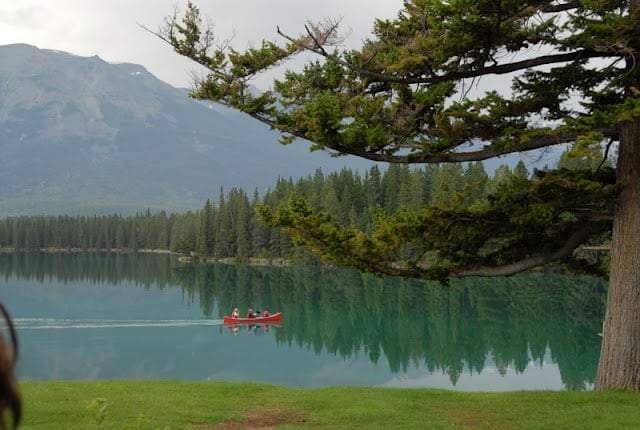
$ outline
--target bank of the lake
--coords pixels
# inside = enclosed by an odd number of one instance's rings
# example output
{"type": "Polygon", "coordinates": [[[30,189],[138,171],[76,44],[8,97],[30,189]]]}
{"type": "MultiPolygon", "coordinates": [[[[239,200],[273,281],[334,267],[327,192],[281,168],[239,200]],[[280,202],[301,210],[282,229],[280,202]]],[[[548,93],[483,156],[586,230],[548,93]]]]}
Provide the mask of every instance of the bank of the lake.
{"type": "MultiPolygon", "coordinates": [[[[263,266],[284,267],[289,266],[293,263],[290,259],[280,258],[258,257],[237,258],[233,257],[219,258],[210,257],[202,258],[195,253],[188,255],[166,249],[143,249],[121,248],[102,248],[98,249],[94,248],[87,249],[77,248],[59,248],[50,247],[38,249],[36,252],[47,254],[84,254],[88,253],[93,254],[123,254],[127,255],[134,254],[142,254],[171,255],[177,257],[179,261],[184,263],[231,264],[246,264],[252,266],[263,266]]],[[[11,247],[0,247],[0,254],[27,253],[26,249],[21,249],[17,250],[11,247]]]]}
{"type": "Polygon", "coordinates": [[[24,419],[22,429],[98,428],[103,429],[146,428],[197,429],[283,428],[394,428],[477,429],[636,429],[640,420],[640,394],[627,392],[524,391],[495,393],[463,392],[427,389],[397,389],[338,387],[315,389],[296,389],[279,386],[247,383],[158,381],[96,381],[92,382],[24,382],[20,384],[24,402],[24,419]]]}

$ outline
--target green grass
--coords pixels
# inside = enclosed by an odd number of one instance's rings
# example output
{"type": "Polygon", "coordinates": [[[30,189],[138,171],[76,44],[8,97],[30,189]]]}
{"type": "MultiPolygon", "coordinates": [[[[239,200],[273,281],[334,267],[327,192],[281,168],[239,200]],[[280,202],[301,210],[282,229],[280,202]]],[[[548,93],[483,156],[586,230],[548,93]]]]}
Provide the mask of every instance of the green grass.
{"type": "Polygon", "coordinates": [[[496,393],[461,392],[429,389],[395,389],[340,387],[316,389],[294,389],[270,385],[242,383],[161,381],[97,381],[93,382],[24,382],[20,384],[24,403],[24,419],[21,429],[185,429],[310,428],[353,429],[363,428],[413,429],[637,429],[640,422],[640,394],[625,392],[577,392],[527,391],[496,393]],[[87,409],[95,399],[105,399],[106,405],[104,420],[99,424],[97,409],[87,409]]]}

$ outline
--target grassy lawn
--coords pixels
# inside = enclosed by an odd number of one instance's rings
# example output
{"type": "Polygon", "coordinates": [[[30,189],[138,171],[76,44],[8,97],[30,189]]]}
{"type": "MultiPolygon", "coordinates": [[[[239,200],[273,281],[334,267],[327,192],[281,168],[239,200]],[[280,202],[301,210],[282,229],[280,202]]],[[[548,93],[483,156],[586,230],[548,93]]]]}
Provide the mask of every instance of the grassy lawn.
{"type": "Polygon", "coordinates": [[[344,387],[313,389],[294,389],[271,385],[241,383],[162,381],[97,381],[93,382],[22,382],[21,387],[24,404],[24,420],[21,429],[167,429],[328,428],[360,428],[493,429],[637,429],[640,422],[640,394],[624,392],[578,392],[526,391],[499,393],[473,393],[427,389],[391,389],[344,387]],[[100,411],[100,406],[104,406],[104,415],[100,411]]]}

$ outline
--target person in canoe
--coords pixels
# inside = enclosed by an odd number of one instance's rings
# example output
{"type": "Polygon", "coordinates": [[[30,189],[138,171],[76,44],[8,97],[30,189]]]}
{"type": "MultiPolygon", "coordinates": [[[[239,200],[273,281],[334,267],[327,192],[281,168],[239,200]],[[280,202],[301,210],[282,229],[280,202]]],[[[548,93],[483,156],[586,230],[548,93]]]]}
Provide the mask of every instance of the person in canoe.
{"type": "Polygon", "coordinates": [[[235,308],[231,314],[231,317],[234,318],[239,318],[240,316],[238,308],[235,308]]]}
{"type": "Polygon", "coordinates": [[[255,318],[256,316],[256,314],[252,308],[249,308],[246,315],[246,318],[255,318]]]}
{"type": "Polygon", "coordinates": [[[262,317],[268,317],[270,315],[268,310],[265,309],[262,313],[262,317]]]}

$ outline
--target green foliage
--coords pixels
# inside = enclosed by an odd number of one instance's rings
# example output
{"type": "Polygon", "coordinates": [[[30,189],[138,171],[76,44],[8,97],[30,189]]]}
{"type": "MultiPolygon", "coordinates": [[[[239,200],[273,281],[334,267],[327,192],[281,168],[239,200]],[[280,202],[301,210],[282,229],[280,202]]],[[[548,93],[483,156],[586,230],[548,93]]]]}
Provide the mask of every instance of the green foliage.
{"type": "Polygon", "coordinates": [[[555,6],[545,2],[524,6],[518,2],[407,0],[395,20],[376,20],[373,37],[365,41],[360,49],[328,51],[327,47],[340,40],[337,22],[308,23],[306,33],[294,38],[279,31],[286,42],[282,47],[264,40],[259,48],[251,48],[242,53],[225,44],[213,45],[209,26],[203,26],[198,9],[190,3],[182,20],[171,16],[166,29],[159,33],[177,52],[208,67],[211,74],[200,83],[194,96],[214,100],[245,112],[283,132],[285,143],[298,136],[309,140],[318,148],[327,148],[376,160],[411,162],[472,161],[505,153],[576,141],[585,131],[616,137],[616,132],[609,127],[636,117],[635,97],[625,89],[637,84],[633,74],[617,64],[634,50],[638,32],[636,14],[627,3],[588,2],[555,6]],[[300,72],[286,71],[270,90],[257,97],[245,94],[249,79],[275,66],[303,49],[317,54],[321,60],[308,63],[300,72]],[[466,91],[463,80],[513,72],[511,96],[495,89],[473,95],[466,91]],[[468,155],[459,150],[471,141],[483,144],[480,150],[468,155]],[[581,101],[578,107],[566,102],[573,98],[581,101]],[[603,60],[597,65],[587,61],[590,57],[603,60]],[[548,120],[559,122],[559,126],[543,125],[548,120]],[[519,60],[522,53],[528,60],[519,60]]]}
{"type": "Polygon", "coordinates": [[[602,145],[600,136],[585,136],[585,138],[578,141],[563,153],[559,162],[559,167],[563,169],[580,170],[586,170],[597,171],[603,165],[611,167],[611,160],[604,158],[602,145]]]}
{"type": "MultiPolygon", "coordinates": [[[[502,180],[500,176],[488,178],[481,164],[476,162],[463,169],[449,165],[437,165],[424,169],[411,169],[405,165],[392,165],[383,172],[375,165],[363,174],[347,169],[325,175],[320,168],[311,176],[296,180],[280,178],[262,197],[255,191],[251,200],[243,189],[233,188],[227,194],[221,189],[217,204],[208,199],[199,211],[168,215],[163,212],[155,214],[148,210],[133,217],[116,215],[85,217],[57,216],[31,216],[9,217],[0,221],[0,247],[24,251],[56,250],[73,252],[84,251],[119,252],[123,251],[170,250],[199,260],[233,258],[240,260],[251,258],[297,258],[308,259],[308,255],[293,246],[292,239],[272,223],[271,228],[261,223],[256,211],[266,213],[261,206],[275,209],[286,204],[291,195],[308,203],[310,209],[330,212],[332,220],[353,230],[354,242],[364,237],[358,230],[370,233],[382,214],[390,215],[402,208],[417,210],[428,204],[449,204],[462,208],[481,206],[486,202],[487,190],[496,188],[502,180]]],[[[506,165],[498,170],[509,177],[516,175],[506,165]]]]}
{"type": "MultiPolygon", "coordinates": [[[[146,212],[127,219],[116,215],[101,217],[11,217],[0,221],[0,247],[31,251],[44,249],[93,251],[167,249],[200,260],[212,259],[283,258],[310,261],[300,246],[329,261],[353,266],[376,273],[440,279],[463,270],[480,270],[486,264],[502,265],[515,263],[524,250],[545,262],[553,257],[553,253],[587,224],[596,245],[606,243],[610,226],[613,174],[610,169],[574,171],[539,172],[533,180],[522,162],[513,169],[500,166],[492,178],[488,177],[480,162],[466,166],[437,165],[411,170],[405,165],[391,165],[382,174],[376,165],[362,175],[348,169],[324,175],[319,168],[314,175],[294,181],[281,178],[262,198],[255,192],[251,201],[243,190],[234,188],[226,194],[221,190],[217,205],[208,200],[200,211],[169,215],[146,212]]],[[[601,259],[578,253],[576,258],[567,255],[562,264],[574,271],[602,274],[608,269],[601,259]]]]}
{"type": "Polygon", "coordinates": [[[595,179],[591,171],[560,171],[546,173],[535,179],[529,179],[522,175],[496,179],[501,183],[486,200],[478,200],[472,205],[461,205],[456,201],[439,201],[434,205],[415,210],[401,209],[395,213],[376,216],[374,230],[369,234],[341,225],[329,212],[315,212],[301,199],[292,196],[287,207],[281,207],[275,212],[267,208],[261,211],[262,220],[269,225],[283,227],[293,236],[295,243],[306,247],[325,259],[380,274],[403,275],[428,279],[442,279],[449,276],[476,275],[491,275],[493,267],[514,267],[514,271],[523,270],[519,264],[524,253],[531,261],[531,268],[559,258],[574,269],[580,267],[587,272],[597,272],[602,269],[589,264],[578,265],[574,260],[573,249],[591,235],[603,234],[609,231],[615,178],[611,170],[601,172],[595,179]],[[601,202],[597,207],[593,201],[601,202]],[[558,249],[564,252],[560,257],[558,249]]]}
{"type": "MultiPolygon", "coordinates": [[[[395,187],[397,181],[407,184],[407,170],[391,168],[382,182],[373,175],[367,211],[344,205],[341,191],[332,185],[317,198],[302,192],[309,205],[294,197],[288,207],[261,213],[271,227],[285,227],[297,244],[305,246],[326,259],[380,273],[435,278],[473,274],[510,274],[556,260],[575,269],[575,249],[591,240],[606,238],[611,227],[615,177],[601,156],[603,142],[624,144],[620,126],[640,122],[640,72],[635,59],[640,50],[639,9],[634,2],[592,1],[561,3],[475,0],[471,1],[407,0],[395,19],[376,20],[372,37],[355,50],[328,50],[340,38],[337,23],[307,24],[307,33],[294,38],[278,30],[286,43],[279,48],[270,42],[241,54],[229,47],[220,47],[202,55],[200,49],[208,40],[196,31],[200,26],[198,10],[190,5],[181,24],[175,15],[161,36],[167,40],[178,52],[207,66],[211,75],[198,85],[198,95],[239,109],[282,132],[284,144],[301,137],[312,142],[314,149],[328,149],[373,160],[400,163],[474,162],[501,155],[562,144],[572,145],[561,161],[560,170],[531,178],[522,164],[516,172],[498,172],[492,181],[476,166],[464,173],[460,166],[446,166],[429,177],[427,188],[395,187]],[[319,56],[300,70],[284,72],[257,102],[244,94],[249,79],[304,49],[319,56]],[[493,85],[495,75],[511,75],[511,91],[493,85]],[[211,81],[225,83],[208,91],[211,81]],[[433,207],[424,208],[419,195],[433,207]],[[469,88],[483,77],[480,88],[469,88]]],[[[582,265],[582,271],[596,270],[590,265],[582,265]]]]}

